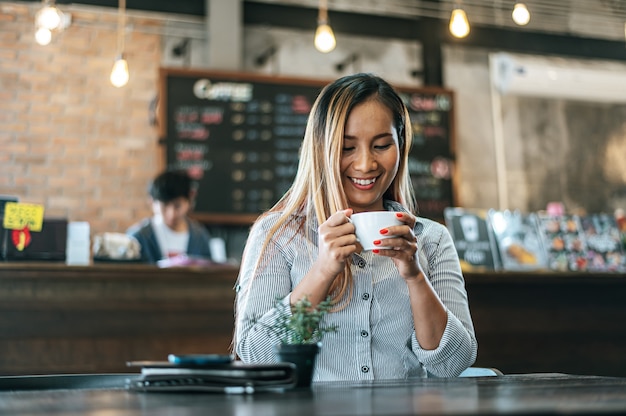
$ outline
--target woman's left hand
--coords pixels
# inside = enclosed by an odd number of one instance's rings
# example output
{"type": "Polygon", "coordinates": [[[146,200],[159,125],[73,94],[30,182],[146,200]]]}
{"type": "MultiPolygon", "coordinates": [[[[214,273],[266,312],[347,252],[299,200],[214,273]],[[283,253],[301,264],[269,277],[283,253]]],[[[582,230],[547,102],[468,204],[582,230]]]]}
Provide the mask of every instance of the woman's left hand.
{"type": "Polygon", "coordinates": [[[412,279],[425,278],[418,259],[417,250],[417,239],[413,231],[417,219],[411,214],[404,212],[397,212],[396,215],[399,220],[405,224],[401,225],[391,226],[381,230],[381,238],[378,245],[382,247],[390,247],[387,249],[374,249],[373,252],[379,255],[390,257],[394,262],[399,271],[400,275],[407,281],[412,279]],[[394,237],[384,237],[390,235],[394,237]]]}

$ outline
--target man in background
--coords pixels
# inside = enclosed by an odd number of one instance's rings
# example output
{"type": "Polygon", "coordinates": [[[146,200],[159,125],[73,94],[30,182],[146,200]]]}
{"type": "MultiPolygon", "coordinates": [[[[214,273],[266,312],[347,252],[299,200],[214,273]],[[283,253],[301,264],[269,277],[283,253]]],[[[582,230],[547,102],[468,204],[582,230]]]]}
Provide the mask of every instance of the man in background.
{"type": "Polygon", "coordinates": [[[141,246],[141,258],[144,262],[155,263],[163,259],[184,256],[211,260],[210,243],[210,235],[204,226],[188,217],[195,195],[191,178],[183,172],[166,171],[160,174],[154,179],[149,188],[153,212],[153,217],[145,219],[129,228],[127,234],[137,239],[141,246]]]}

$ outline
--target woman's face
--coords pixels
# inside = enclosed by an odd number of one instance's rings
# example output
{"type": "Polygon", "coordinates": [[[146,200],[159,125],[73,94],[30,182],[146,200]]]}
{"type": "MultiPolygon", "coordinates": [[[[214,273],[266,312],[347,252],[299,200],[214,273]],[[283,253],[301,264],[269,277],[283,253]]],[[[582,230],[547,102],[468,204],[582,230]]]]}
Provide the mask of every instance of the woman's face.
{"type": "Polygon", "coordinates": [[[343,186],[349,205],[355,212],[383,210],[383,196],[397,174],[400,156],[397,132],[394,126],[392,113],[387,107],[375,100],[369,100],[354,107],[347,120],[344,130],[344,140],[340,168],[343,186]]]}

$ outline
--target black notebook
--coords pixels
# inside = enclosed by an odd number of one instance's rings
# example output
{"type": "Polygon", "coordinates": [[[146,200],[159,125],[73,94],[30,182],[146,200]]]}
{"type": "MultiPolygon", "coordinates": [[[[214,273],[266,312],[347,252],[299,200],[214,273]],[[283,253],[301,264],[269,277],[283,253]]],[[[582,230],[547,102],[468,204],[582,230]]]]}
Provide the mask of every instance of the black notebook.
{"type": "Polygon", "coordinates": [[[132,367],[141,367],[141,374],[136,378],[129,380],[127,388],[134,391],[153,392],[197,391],[204,392],[247,394],[265,390],[291,388],[295,386],[297,380],[296,368],[294,364],[288,363],[262,364],[245,364],[239,360],[224,364],[214,364],[203,366],[183,366],[164,361],[135,361],[126,364],[132,367]]]}

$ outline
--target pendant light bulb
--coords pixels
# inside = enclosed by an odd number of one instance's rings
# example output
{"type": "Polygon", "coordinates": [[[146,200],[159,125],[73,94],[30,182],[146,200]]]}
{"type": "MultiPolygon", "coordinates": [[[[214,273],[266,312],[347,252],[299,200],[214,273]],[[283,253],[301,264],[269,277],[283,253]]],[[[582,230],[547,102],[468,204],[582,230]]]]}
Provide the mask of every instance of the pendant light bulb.
{"type": "Polygon", "coordinates": [[[36,30],[35,35],[35,40],[39,45],[44,46],[48,45],[51,41],[52,37],[52,33],[49,29],[42,27],[41,27],[36,30]]]}
{"type": "Polygon", "coordinates": [[[36,12],[34,21],[35,25],[35,41],[40,45],[44,46],[50,44],[52,38],[52,34],[61,32],[69,26],[71,21],[71,15],[67,13],[64,13],[54,5],[54,0],[43,0],[42,3],[43,7],[36,12]]]}
{"type": "Polygon", "coordinates": [[[53,6],[46,6],[37,12],[35,19],[35,23],[38,28],[45,28],[51,31],[60,28],[62,21],[63,17],[61,11],[57,8],[53,6]]]}
{"type": "Polygon", "coordinates": [[[124,56],[125,40],[125,33],[124,33],[126,17],[126,0],[119,0],[118,7],[118,19],[117,32],[118,48],[117,46],[118,53],[110,75],[110,81],[112,85],[118,88],[125,86],[129,80],[129,73],[128,64],[124,56]]]}
{"type": "Polygon", "coordinates": [[[317,50],[323,53],[331,52],[335,48],[336,44],[336,40],[334,34],[329,24],[325,21],[320,21],[317,28],[315,35],[314,43],[317,50]]]}
{"type": "Polygon", "coordinates": [[[110,80],[113,85],[118,88],[125,86],[129,80],[129,73],[127,61],[125,60],[123,56],[119,56],[115,61],[110,77],[110,80]]]}
{"type": "Polygon", "coordinates": [[[458,38],[463,38],[467,36],[470,31],[470,27],[468,19],[466,14],[464,10],[457,6],[452,12],[449,25],[449,29],[452,35],[458,38]]]}
{"type": "Polygon", "coordinates": [[[512,17],[515,23],[521,26],[528,24],[530,20],[530,13],[527,7],[524,3],[517,2],[514,7],[512,14],[512,17]]]}

